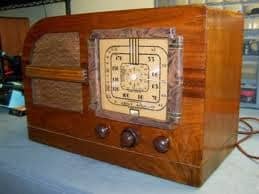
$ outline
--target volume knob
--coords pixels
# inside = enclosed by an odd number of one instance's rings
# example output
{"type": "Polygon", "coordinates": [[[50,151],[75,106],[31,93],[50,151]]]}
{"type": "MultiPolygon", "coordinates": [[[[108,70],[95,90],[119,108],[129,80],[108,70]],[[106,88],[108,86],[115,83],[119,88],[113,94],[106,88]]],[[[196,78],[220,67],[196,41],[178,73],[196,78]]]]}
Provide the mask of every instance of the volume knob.
{"type": "Polygon", "coordinates": [[[138,142],[138,136],[137,131],[131,128],[127,128],[123,130],[120,137],[120,141],[121,147],[128,147],[126,148],[134,147],[138,142]]]}
{"type": "Polygon", "coordinates": [[[98,127],[97,125],[95,129],[97,134],[100,138],[104,138],[107,137],[110,131],[110,127],[103,125],[98,125],[98,127]]]}
{"type": "Polygon", "coordinates": [[[154,148],[155,148],[158,152],[163,153],[167,152],[169,149],[169,144],[170,142],[168,137],[162,136],[160,136],[156,138],[153,141],[154,148]]]}

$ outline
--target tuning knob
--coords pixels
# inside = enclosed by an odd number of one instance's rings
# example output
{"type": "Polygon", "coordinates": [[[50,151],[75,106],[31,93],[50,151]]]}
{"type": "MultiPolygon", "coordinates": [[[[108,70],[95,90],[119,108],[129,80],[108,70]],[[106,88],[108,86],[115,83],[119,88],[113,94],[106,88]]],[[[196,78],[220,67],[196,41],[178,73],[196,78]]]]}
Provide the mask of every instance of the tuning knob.
{"type": "Polygon", "coordinates": [[[128,147],[126,148],[134,147],[138,142],[138,136],[137,131],[131,128],[127,128],[123,130],[120,137],[120,141],[121,147],[128,147]]]}
{"type": "Polygon", "coordinates": [[[158,151],[158,152],[163,153],[167,152],[169,149],[170,142],[168,137],[162,136],[160,136],[156,138],[153,141],[154,148],[158,151]]]}
{"type": "Polygon", "coordinates": [[[97,125],[95,129],[97,134],[100,138],[104,138],[107,137],[110,131],[110,127],[103,125],[98,125],[98,127],[97,125]]]}

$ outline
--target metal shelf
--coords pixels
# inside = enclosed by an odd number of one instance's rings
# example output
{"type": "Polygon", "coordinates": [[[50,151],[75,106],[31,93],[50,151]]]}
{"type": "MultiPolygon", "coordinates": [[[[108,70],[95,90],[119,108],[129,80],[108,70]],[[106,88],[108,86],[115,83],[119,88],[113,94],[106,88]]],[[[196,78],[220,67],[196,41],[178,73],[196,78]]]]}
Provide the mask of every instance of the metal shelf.
{"type": "Polygon", "coordinates": [[[42,5],[54,3],[60,2],[64,2],[67,0],[1,0],[0,3],[0,11],[12,9],[21,8],[37,6],[42,5]]]}
{"type": "MultiPolygon", "coordinates": [[[[223,8],[227,8],[228,6],[235,5],[241,5],[242,7],[241,11],[243,12],[244,11],[244,7],[250,5],[254,4],[259,3],[259,1],[257,0],[251,0],[247,1],[243,0],[235,1],[229,1],[223,0],[220,2],[209,2],[209,0],[204,0],[203,4],[205,4],[209,6],[221,6],[223,8]]],[[[182,2],[184,3],[180,3],[175,0],[154,0],[155,4],[155,7],[168,6],[188,4],[198,4],[196,3],[192,3],[192,1],[191,0],[185,1],[182,2]]]]}
{"type": "MultiPolygon", "coordinates": [[[[259,14],[252,14],[250,15],[245,15],[245,19],[256,18],[258,18],[259,16],[259,14]]],[[[258,3],[259,3],[259,2],[258,1],[258,3]]],[[[257,30],[258,30],[258,29],[257,28],[257,30]]]]}
{"type": "Polygon", "coordinates": [[[205,3],[209,6],[221,6],[232,5],[236,5],[240,4],[245,5],[245,6],[250,4],[259,3],[258,0],[242,1],[243,0],[239,1],[230,1],[214,2],[209,2],[206,0],[205,3]]]}
{"type": "Polygon", "coordinates": [[[258,109],[259,108],[259,104],[253,103],[245,103],[241,102],[240,105],[241,108],[247,108],[258,109]]]}
{"type": "Polygon", "coordinates": [[[257,65],[258,64],[257,61],[259,61],[259,56],[257,55],[243,55],[243,63],[249,62],[253,62],[253,64],[257,65]]]}
{"type": "Polygon", "coordinates": [[[251,85],[255,85],[257,84],[257,80],[255,79],[242,79],[241,82],[242,83],[241,88],[251,88],[255,89],[256,87],[251,85]],[[250,85],[252,86],[246,86],[242,84],[245,84],[250,85]]]}

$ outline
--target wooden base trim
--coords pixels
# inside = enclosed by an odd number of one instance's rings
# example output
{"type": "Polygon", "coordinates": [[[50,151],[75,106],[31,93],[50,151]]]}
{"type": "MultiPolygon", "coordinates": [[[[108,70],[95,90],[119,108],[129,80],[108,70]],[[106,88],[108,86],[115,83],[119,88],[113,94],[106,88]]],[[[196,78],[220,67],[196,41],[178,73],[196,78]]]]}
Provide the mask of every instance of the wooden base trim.
{"type": "Polygon", "coordinates": [[[134,152],[130,152],[114,147],[107,146],[82,139],[75,138],[71,136],[67,136],[62,134],[54,133],[50,131],[42,129],[38,129],[30,127],[29,130],[29,139],[45,144],[53,146],[72,152],[87,156],[99,160],[117,165],[127,168],[143,172],[149,174],[172,180],[177,182],[194,186],[198,187],[202,185],[201,178],[201,168],[195,166],[183,164],[172,161],[164,160],[160,158],[139,154],[134,152]]]}
{"type": "Polygon", "coordinates": [[[53,146],[61,149],[93,158],[99,160],[134,170],[141,171],[148,174],[175,181],[197,187],[201,186],[220,164],[228,154],[230,154],[234,147],[236,141],[236,137],[235,135],[228,139],[228,141],[223,145],[221,149],[214,153],[212,157],[205,161],[203,163],[201,167],[190,164],[180,163],[179,162],[166,160],[161,158],[129,151],[123,149],[94,142],[58,133],[53,132],[48,130],[37,128],[29,127],[29,138],[34,141],[53,146]]]}

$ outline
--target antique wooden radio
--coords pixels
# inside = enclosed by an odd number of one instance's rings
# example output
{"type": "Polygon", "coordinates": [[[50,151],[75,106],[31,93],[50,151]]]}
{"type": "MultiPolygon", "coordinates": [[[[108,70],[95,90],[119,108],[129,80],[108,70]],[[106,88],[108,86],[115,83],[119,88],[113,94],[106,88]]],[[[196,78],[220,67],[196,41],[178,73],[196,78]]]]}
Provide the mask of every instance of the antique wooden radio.
{"type": "Polygon", "coordinates": [[[43,19],[32,27],[25,42],[23,57],[25,76],[24,82],[28,117],[28,126],[30,139],[121,166],[199,187],[234,147],[237,137],[239,109],[240,75],[243,20],[242,15],[234,12],[210,9],[204,6],[180,6],[169,8],[146,9],[96,13],[55,17],[43,19]]]}

